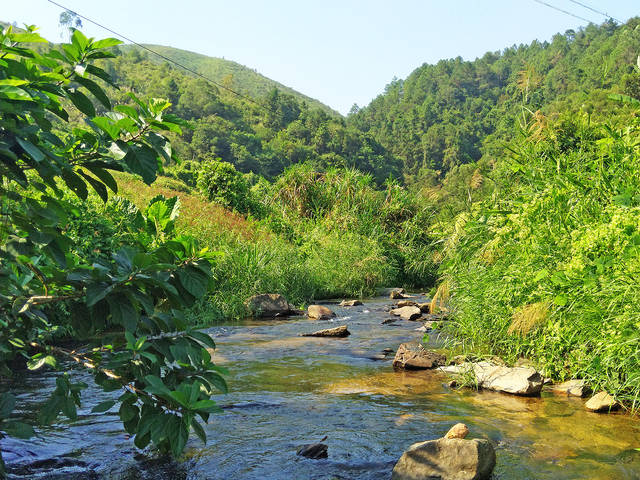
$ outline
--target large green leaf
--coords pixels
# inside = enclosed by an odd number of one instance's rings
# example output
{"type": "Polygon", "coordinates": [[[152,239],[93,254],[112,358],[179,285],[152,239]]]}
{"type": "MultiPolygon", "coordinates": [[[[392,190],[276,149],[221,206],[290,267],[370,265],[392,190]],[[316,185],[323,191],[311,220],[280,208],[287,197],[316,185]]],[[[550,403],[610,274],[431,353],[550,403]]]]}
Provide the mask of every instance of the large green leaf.
{"type": "Polygon", "coordinates": [[[179,269],[177,273],[181,284],[190,294],[197,298],[201,298],[207,292],[208,286],[209,278],[199,270],[189,266],[179,269]]]}
{"type": "Polygon", "coordinates": [[[96,41],[95,41],[90,45],[94,49],[98,49],[112,47],[124,43],[120,40],[115,38],[106,38],[96,41]]]}
{"type": "Polygon", "coordinates": [[[19,421],[10,421],[2,424],[1,430],[4,430],[7,435],[14,437],[24,439],[32,438],[35,434],[34,428],[30,425],[19,421]]]}
{"type": "Polygon", "coordinates": [[[76,107],[81,112],[90,117],[94,117],[96,115],[95,108],[93,104],[90,99],[81,92],[77,90],[65,89],[67,96],[76,107]]]}
{"type": "Polygon", "coordinates": [[[145,183],[149,185],[154,181],[157,175],[158,165],[158,157],[155,151],[146,146],[132,145],[123,159],[133,173],[140,175],[145,183]]]}
{"type": "Polygon", "coordinates": [[[91,92],[96,98],[107,110],[111,110],[111,103],[109,99],[104,91],[98,84],[91,80],[87,78],[76,76],[75,75],[74,80],[81,85],[91,92]]]}

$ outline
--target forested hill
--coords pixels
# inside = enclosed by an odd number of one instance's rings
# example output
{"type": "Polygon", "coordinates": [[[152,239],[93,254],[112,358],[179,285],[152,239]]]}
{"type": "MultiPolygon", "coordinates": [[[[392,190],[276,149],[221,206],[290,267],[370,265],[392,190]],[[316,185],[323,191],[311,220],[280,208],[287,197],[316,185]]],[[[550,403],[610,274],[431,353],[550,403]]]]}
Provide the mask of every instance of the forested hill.
{"type": "MultiPolygon", "coordinates": [[[[192,128],[180,136],[172,135],[172,144],[180,159],[197,162],[218,159],[232,164],[242,173],[254,173],[271,179],[283,172],[290,165],[307,162],[322,170],[331,167],[355,168],[372,175],[379,185],[390,176],[402,178],[401,163],[395,159],[369,134],[347,125],[344,117],[334,113],[327,107],[322,108],[282,89],[263,83],[259,88],[269,90],[253,99],[236,95],[224,88],[220,88],[167,62],[160,62],[139,48],[115,47],[116,58],[100,62],[102,66],[121,88],[109,90],[109,95],[118,103],[131,103],[127,91],[133,91],[143,97],[167,98],[171,103],[171,112],[189,121],[192,128]]],[[[236,91],[235,76],[226,75],[219,83],[231,83],[236,91]]],[[[246,69],[255,78],[263,78],[246,69]]],[[[214,58],[207,64],[212,68],[214,58]]],[[[211,71],[206,71],[207,76],[212,76],[211,71]]],[[[204,65],[199,70],[206,72],[204,65]]]]}
{"type": "MultiPolygon", "coordinates": [[[[227,59],[212,57],[197,53],[167,46],[145,44],[144,46],[223,85],[231,88],[255,99],[265,98],[269,92],[275,88],[284,93],[292,95],[298,100],[306,103],[311,107],[317,107],[333,115],[340,114],[321,102],[260,74],[256,70],[227,59]]],[[[124,51],[128,49],[137,49],[143,57],[158,63],[165,63],[165,60],[144,50],[132,45],[121,47],[124,51]]]]}
{"type": "Polygon", "coordinates": [[[621,26],[608,22],[598,26],[592,24],[583,29],[557,34],[548,42],[535,41],[528,45],[513,46],[500,52],[489,52],[474,61],[464,61],[460,58],[441,61],[434,65],[424,64],[403,80],[395,80],[388,85],[383,93],[364,108],[350,115],[348,123],[368,132],[402,162],[405,176],[418,178],[433,175],[429,170],[446,172],[455,166],[497,156],[502,152],[502,141],[513,136],[524,111],[528,117],[534,111],[540,121],[556,113],[567,113],[582,110],[597,116],[619,107],[607,99],[608,93],[623,93],[640,98],[640,77],[633,71],[640,51],[640,18],[633,18],[621,26]]]}

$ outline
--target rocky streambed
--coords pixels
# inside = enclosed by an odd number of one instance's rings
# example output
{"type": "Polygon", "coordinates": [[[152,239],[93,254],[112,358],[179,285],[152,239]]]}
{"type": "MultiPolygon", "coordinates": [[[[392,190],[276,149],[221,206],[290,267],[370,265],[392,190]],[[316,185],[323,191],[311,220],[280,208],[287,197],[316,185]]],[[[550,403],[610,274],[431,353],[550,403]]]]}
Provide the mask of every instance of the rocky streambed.
{"type": "MultiPolygon", "coordinates": [[[[82,479],[249,479],[390,479],[394,465],[411,444],[443,437],[452,425],[462,421],[469,427],[469,438],[486,439],[494,446],[497,459],[493,479],[639,479],[640,471],[640,421],[621,413],[603,415],[586,411],[583,399],[552,392],[551,386],[545,386],[540,396],[523,397],[486,390],[453,389],[447,386],[450,376],[438,370],[393,370],[394,353],[402,342],[421,341],[420,323],[396,317],[389,323],[388,298],[379,298],[353,306],[326,305],[337,315],[320,321],[301,316],[267,320],[257,319],[219,325],[208,330],[219,345],[213,359],[229,368],[231,393],[216,397],[224,412],[211,418],[207,428],[208,442],[206,446],[191,437],[184,460],[173,461],[137,451],[115,416],[90,414],[91,408],[109,397],[92,386],[83,393],[83,407],[76,422],[62,422],[42,430],[42,435],[27,442],[4,438],[0,444],[13,478],[82,479]],[[296,454],[301,447],[323,441],[328,453],[313,459],[296,454]],[[300,336],[344,325],[348,328],[350,336],[300,336]]],[[[18,394],[25,418],[35,417],[43,392],[54,387],[55,377],[47,372],[27,375],[11,388],[18,394]]],[[[429,334],[430,346],[439,346],[437,330],[429,334]]]]}

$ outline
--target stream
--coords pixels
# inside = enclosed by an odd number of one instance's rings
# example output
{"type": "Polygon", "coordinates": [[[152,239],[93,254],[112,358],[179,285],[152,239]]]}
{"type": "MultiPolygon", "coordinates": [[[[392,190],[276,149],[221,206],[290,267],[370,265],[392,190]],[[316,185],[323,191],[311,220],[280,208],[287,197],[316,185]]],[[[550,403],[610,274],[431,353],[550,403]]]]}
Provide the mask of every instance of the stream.
{"type": "MultiPolygon", "coordinates": [[[[223,413],[212,415],[206,428],[208,440],[205,446],[192,434],[183,459],[175,461],[137,450],[123,428],[113,408],[108,414],[91,414],[92,407],[114,395],[101,392],[84,372],[78,371],[73,379],[88,382],[90,387],[82,393],[83,404],[76,422],[63,421],[38,430],[39,435],[27,441],[5,438],[0,445],[11,476],[16,479],[52,479],[185,480],[208,479],[250,480],[259,479],[390,479],[394,463],[411,443],[442,437],[454,423],[463,422],[470,428],[469,438],[489,438],[496,448],[497,462],[492,479],[640,479],[640,420],[621,413],[597,414],[585,411],[582,399],[561,397],[544,390],[541,398],[526,398],[497,393],[447,388],[447,376],[435,371],[394,372],[392,365],[393,354],[383,356],[384,348],[396,349],[400,343],[421,339],[420,322],[380,323],[390,316],[384,309],[392,301],[378,297],[353,308],[329,305],[339,316],[331,321],[316,321],[301,317],[278,320],[249,320],[218,325],[207,330],[214,338],[218,347],[213,361],[228,368],[230,393],[213,398],[224,408],[223,413]],[[296,449],[303,444],[318,442],[327,435],[328,459],[314,460],[296,456],[296,449]],[[347,323],[351,336],[345,338],[298,337],[298,333],[306,333],[347,323]]],[[[45,392],[53,389],[56,377],[50,372],[34,372],[20,377],[10,387],[18,397],[19,416],[34,418],[45,392]]],[[[435,346],[439,338],[431,334],[430,342],[435,346]]]]}

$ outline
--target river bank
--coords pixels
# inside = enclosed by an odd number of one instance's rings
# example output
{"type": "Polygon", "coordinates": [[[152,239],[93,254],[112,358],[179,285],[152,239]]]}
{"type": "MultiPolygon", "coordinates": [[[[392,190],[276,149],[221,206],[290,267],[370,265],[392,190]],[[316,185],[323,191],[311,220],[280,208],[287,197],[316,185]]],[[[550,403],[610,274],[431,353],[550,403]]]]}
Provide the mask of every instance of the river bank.
{"type": "MultiPolygon", "coordinates": [[[[557,396],[545,388],[540,397],[518,397],[494,392],[447,388],[448,376],[435,371],[393,371],[393,355],[383,355],[386,348],[396,349],[402,342],[422,340],[423,333],[415,330],[421,323],[402,320],[387,324],[389,298],[376,298],[354,307],[328,306],[338,314],[335,319],[319,321],[296,316],[287,319],[229,322],[207,329],[219,345],[214,360],[228,368],[231,393],[216,397],[224,412],[213,416],[207,426],[208,443],[205,447],[195,438],[190,438],[185,458],[177,463],[139,453],[122,431],[116,415],[101,416],[90,413],[92,407],[108,397],[92,386],[83,394],[83,406],[77,422],[64,422],[48,428],[42,436],[28,442],[6,439],[1,442],[5,457],[14,478],[83,479],[256,479],[354,479],[369,480],[390,478],[392,467],[405,449],[414,442],[440,437],[459,420],[469,426],[471,437],[487,438],[495,445],[498,460],[493,477],[503,479],[637,479],[640,468],[640,421],[620,413],[601,415],[585,411],[582,400],[557,396]],[[319,441],[326,435],[328,459],[312,460],[295,456],[298,446],[319,441]],[[346,323],[352,335],[345,338],[301,337],[297,335],[346,323]]],[[[28,375],[16,387],[27,417],[35,415],[42,392],[53,387],[54,377],[46,372],[28,375]]],[[[435,331],[429,338],[430,348],[442,347],[442,339],[435,331]]]]}

